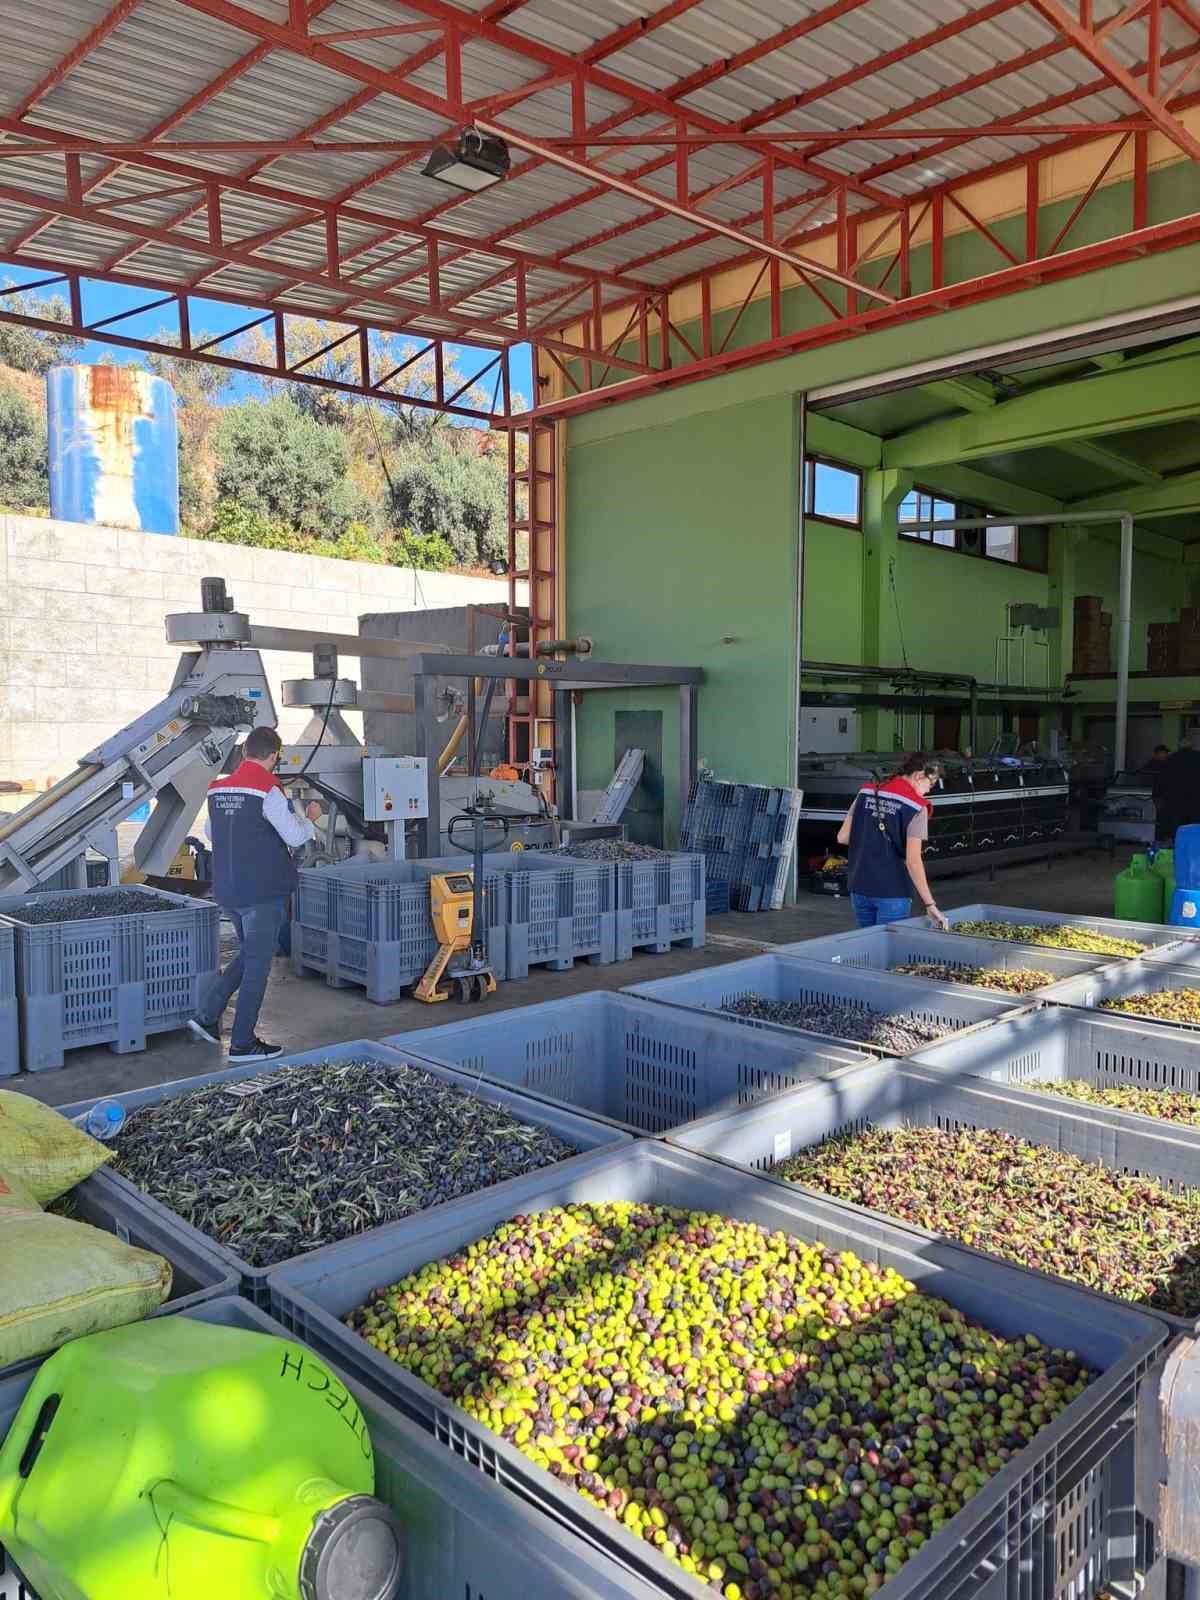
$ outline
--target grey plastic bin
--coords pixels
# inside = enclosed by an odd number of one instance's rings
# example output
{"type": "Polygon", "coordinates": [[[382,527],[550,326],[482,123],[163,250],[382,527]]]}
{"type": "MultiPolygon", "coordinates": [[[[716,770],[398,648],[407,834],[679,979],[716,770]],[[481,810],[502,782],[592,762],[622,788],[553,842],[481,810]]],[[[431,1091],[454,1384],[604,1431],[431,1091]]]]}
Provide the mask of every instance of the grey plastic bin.
{"type": "Polygon", "coordinates": [[[619,960],[630,959],[635,950],[645,949],[664,954],[677,942],[692,950],[705,946],[706,913],[706,866],[703,854],[692,852],[672,852],[660,857],[615,863],[618,900],[617,936],[619,960]]]}
{"type": "MultiPolygon", "coordinates": [[[[380,1398],[347,1379],[345,1373],[329,1363],[362,1412],[373,1444],[377,1495],[397,1512],[406,1534],[406,1560],[396,1600],[625,1600],[658,1600],[657,1592],[497,1483],[490,1482],[455,1457],[380,1398]]],[[[227,1297],[187,1313],[198,1320],[290,1339],[289,1331],[244,1300],[227,1297]]],[[[11,1425],[33,1377],[33,1368],[19,1376],[0,1380],[0,1439],[11,1425]]],[[[22,1581],[0,1545],[0,1600],[40,1600],[35,1591],[22,1581]]]]}
{"type": "Polygon", "coordinates": [[[670,1600],[697,1600],[709,1592],[434,1390],[384,1357],[340,1322],[379,1287],[466,1246],[512,1216],[564,1204],[623,1200],[721,1212],[893,1268],[1006,1336],[1033,1332],[1049,1344],[1076,1349],[1102,1373],[1095,1383],[993,1480],[880,1591],[880,1600],[1076,1600],[1133,1566],[1132,1484],[1134,1433],[1132,1406],[1138,1383],[1166,1336],[1166,1326],[1152,1316],[943,1242],[920,1240],[882,1219],[655,1141],[639,1141],[626,1150],[590,1155],[571,1178],[551,1173],[522,1181],[512,1191],[458,1203],[401,1236],[386,1229],[271,1275],[273,1314],[321,1354],[388,1400],[484,1473],[499,1478],[647,1578],[670,1600]]]}
{"type": "Polygon", "coordinates": [[[743,1105],[790,1088],[808,1078],[862,1063],[867,1057],[857,1049],[784,1030],[751,1030],[722,1018],[686,1012],[622,994],[599,992],[488,1015],[391,1037],[384,1042],[397,1049],[525,1090],[556,1103],[575,1107],[634,1134],[660,1134],[713,1108],[743,1105]]]}
{"type": "Polygon", "coordinates": [[[1189,1030],[1200,1025],[1183,1022],[1171,1022],[1121,1011],[1120,1002],[1124,997],[1167,990],[1189,989],[1200,990],[1200,967],[1172,966],[1164,962],[1140,960],[1117,962],[1057,984],[1044,992],[1043,999],[1064,1006],[1104,1009],[1104,1016],[1124,1016],[1145,1027],[1173,1027],[1189,1030]],[[1116,1009],[1110,1010],[1105,1002],[1113,1002],[1116,1009]]]}
{"type": "MultiPolygon", "coordinates": [[[[299,976],[311,971],[322,974],[331,987],[362,986],[372,1002],[389,1005],[407,993],[420,979],[439,948],[431,922],[429,879],[432,873],[450,868],[463,871],[465,858],[442,868],[433,862],[354,861],[331,867],[301,870],[293,903],[292,964],[299,976]]],[[[507,977],[508,879],[501,873],[485,870],[484,913],[488,959],[498,978],[507,977]]]]}
{"type": "MultiPolygon", "coordinates": [[[[440,1065],[370,1041],[355,1041],[280,1058],[267,1065],[242,1066],[119,1095],[126,1112],[177,1098],[201,1088],[273,1075],[283,1069],[317,1062],[367,1060],[382,1067],[408,1063],[439,1078],[479,1100],[508,1110],[525,1122],[548,1129],[583,1152],[628,1140],[629,1136],[611,1125],[440,1065]]],[[[159,1236],[181,1249],[194,1249],[214,1258],[239,1292],[259,1306],[268,1304],[267,1277],[274,1268],[256,1267],[185,1220],[120,1175],[101,1169],[83,1188],[93,1185],[106,1204],[144,1225],[154,1224],[159,1236]]],[[[61,1108],[64,1115],[76,1118],[97,1102],[90,1100],[61,1108]]],[[[570,1167],[578,1156],[558,1165],[570,1167]]],[[[400,1228],[404,1221],[386,1225],[400,1228]]]]}
{"type": "MultiPolygon", "coordinates": [[[[1060,1081],[1079,1079],[1097,1086],[1125,1085],[1144,1089],[1164,1089],[1200,1095],[1200,1058],[1195,1031],[1080,1009],[1050,1006],[1005,1020],[981,1038],[941,1041],[913,1054],[911,1062],[960,1077],[966,1074],[1017,1087],[1039,1080],[1060,1081]]],[[[1074,1104],[1083,1112],[1169,1132],[1193,1165],[1154,1174],[1175,1186],[1200,1185],[1200,1127],[1065,1101],[1049,1095],[1056,1105],[1074,1104]]]]}
{"type": "MultiPolygon", "coordinates": [[[[800,1151],[837,1135],[861,1132],[870,1127],[934,1126],[946,1131],[973,1128],[997,1129],[1036,1144],[1064,1151],[1117,1172],[1150,1176],[1175,1189],[1200,1185],[1200,1130],[1107,1110],[964,1075],[968,1069],[953,1060],[954,1042],[903,1062],[879,1062],[799,1090],[741,1114],[708,1117],[672,1133],[669,1142],[764,1175],[800,1151]],[[943,1057],[940,1066],[929,1065],[935,1053],[943,1057]]],[[[1028,1034],[1039,1020],[1056,1014],[1039,1011],[988,1031],[989,1046],[1010,1027],[1028,1034]]],[[[1200,1321],[1157,1312],[1147,1313],[1180,1330],[1200,1329],[1200,1321]]],[[[892,1224],[928,1242],[942,1236],[894,1218],[892,1224]]],[[[1097,1301],[1117,1306],[1126,1304],[1096,1293],[1097,1301]]],[[[771,1181],[790,1189],[797,1187],[773,1175],[771,1181]]],[[[1037,1054],[1036,1040],[1029,1039],[1030,1053],[1037,1054]]]]}
{"type": "MultiPolygon", "coordinates": [[[[191,1229],[182,1234],[177,1221],[170,1213],[154,1214],[144,1206],[142,1196],[101,1169],[68,1193],[74,1219],[117,1236],[124,1242],[164,1257],[172,1267],[171,1297],[151,1315],[156,1316],[194,1308],[237,1292],[237,1275],[222,1258],[222,1254],[213,1243],[191,1229]]],[[[39,1358],[0,1368],[0,1383],[37,1365],[39,1358]]]]}
{"type": "Polygon", "coordinates": [[[16,983],[15,932],[11,926],[0,923],[0,1078],[17,1074],[20,1069],[20,1049],[19,1014],[16,983]]]}
{"type": "MultiPolygon", "coordinates": [[[[975,967],[1001,971],[1033,967],[1050,973],[1055,983],[1091,971],[1112,961],[1112,957],[1061,952],[1047,947],[1010,945],[1006,941],[943,933],[927,928],[890,924],[780,946],[774,953],[851,968],[887,972],[908,982],[927,983],[928,979],[894,972],[896,966],[916,962],[933,962],[956,969],[975,967]]],[[[1041,987],[1020,998],[1027,1000],[1042,998],[1047,991],[1041,987]]]]}
{"type": "Polygon", "coordinates": [[[610,864],[570,860],[554,853],[498,851],[484,857],[486,867],[505,874],[508,880],[508,978],[526,978],[531,966],[545,964],[558,971],[571,969],[577,959],[587,959],[596,964],[610,964],[618,959],[616,876],[610,864]]]}
{"type": "MultiPolygon", "coordinates": [[[[39,1071],[62,1066],[68,1050],[105,1043],[117,1054],[145,1050],[147,1035],[183,1027],[196,1012],[199,993],[218,965],[218,907],[156,889],[140,888],[139,892],[162,902],[168,909],[158,912],[37,924],[20,921],[24,905],[72,900],[81,890],[0,897],[0,923],[13,927],[16,941],[16,970],[23,1063],[27,1071],[39,1071]]],[[[120,889],[103,888],[85,891],[91,900],[122,894],[120,889]]]]}
{"type": "MultiPolygon", "coordinates": [[[[960,922],[986,920],[1027,925],[1062,926],[1094,931],[1139,942],[1147,947],[1172,947],[1184,937],[1180,930],[1157,924],[1078,915],[1066,913],[1053,913],[987,903],[976,903],[943,912],[952,930],[960,922]]],[[[918,916],[890,925],[902,928],[930,928],[927,916],[918,916]]],[[[1035,944],[1025,948],[1040,948],[1035,944]]]]}
{"type": "MultiPolygon", "coordinates": [[[[749,995],[791,1003],[831,1003],[925,1024],[952,1033],[1002,1019],[1024,1003],[1020,998],[991,996],[970,987],[899,978],[858,969],[843,971],[833,964],[808,961],[775,952],[746,960],[632,986],[622,992],[684,1008],[724,1012],[734,1002],[749,995]]],[[[890,1054],[884,1047],[733,1014],[737,1023],[792,1037],[824,1038],[871,1053],[890,1054]]]]}

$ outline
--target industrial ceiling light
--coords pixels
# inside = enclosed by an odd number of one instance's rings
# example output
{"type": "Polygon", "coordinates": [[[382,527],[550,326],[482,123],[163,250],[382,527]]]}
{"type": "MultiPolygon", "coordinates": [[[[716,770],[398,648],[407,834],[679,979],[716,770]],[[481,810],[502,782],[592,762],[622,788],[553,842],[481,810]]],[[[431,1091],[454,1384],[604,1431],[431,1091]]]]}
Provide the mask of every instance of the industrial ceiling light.
{"type": "Polygon", "coordinates": [[[423,170],[423,174],[463,191],[474,193],[486,189],[503,180],[509,173],[511,161],[508,147],[503,139],[470,128],[463,130],[454,146],[439,145],[434,148],[423,170]]]}

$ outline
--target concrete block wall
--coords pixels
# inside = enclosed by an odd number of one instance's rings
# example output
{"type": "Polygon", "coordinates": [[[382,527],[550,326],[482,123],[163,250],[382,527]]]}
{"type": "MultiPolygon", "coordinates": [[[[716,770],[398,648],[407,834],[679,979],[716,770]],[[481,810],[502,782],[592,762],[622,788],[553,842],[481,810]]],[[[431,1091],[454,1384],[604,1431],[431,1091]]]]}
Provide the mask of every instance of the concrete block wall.
{"type": "MultiPolygon", "coordinates": [[[[0,777],[42,786],[70,772],[83,755],[167,694],[180,653],[164,640],[164,617],[168,612],[198,610],[200,578],[224,576],[237,605],[258,623],[357,634],[360,614],[506,601],[506,582],[501,580],[363,564],[35,518],[0,516],[0,777]]],[[[284,740],[299,736],[309,713],[283,709],[279,685],[284,679],[311,676],[311,657],[274,652],[264,656],[284,740]]],[[[358,678],[358,662],[347,662],[344,675],[358,678]]]]}

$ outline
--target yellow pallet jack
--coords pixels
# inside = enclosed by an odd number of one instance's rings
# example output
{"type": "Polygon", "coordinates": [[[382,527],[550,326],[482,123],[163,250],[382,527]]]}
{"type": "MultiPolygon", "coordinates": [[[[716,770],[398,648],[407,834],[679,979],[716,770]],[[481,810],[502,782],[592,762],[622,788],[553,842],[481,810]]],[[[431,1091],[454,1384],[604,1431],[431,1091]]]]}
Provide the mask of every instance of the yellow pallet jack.
{"type": "Polygon", "coordinates": [[[465,813],[451,818],[447,832],[451,843],[457,848],[473,850],[472,870],[432,875],[430,880],[431,920],[440,946],[413,992],[414,998],[430,1005],[455,997],[462,1003],[479,1002],[496,991],[497,981],[487,959],[484,911],[485,896],[482,835],[483,816],[465,813]],[[459,845],[455,839],[455,825],[461,822],[471,822],[474,831],[473,846],[459,845]],[[452,966],[456,957],[466,957],[452,966]]]}

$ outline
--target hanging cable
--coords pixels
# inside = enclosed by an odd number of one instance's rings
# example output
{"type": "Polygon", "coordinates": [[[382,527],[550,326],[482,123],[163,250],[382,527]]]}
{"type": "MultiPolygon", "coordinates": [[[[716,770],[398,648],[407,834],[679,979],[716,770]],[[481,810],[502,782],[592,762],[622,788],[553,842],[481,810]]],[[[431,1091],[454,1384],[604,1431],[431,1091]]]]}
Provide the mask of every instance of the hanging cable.
{"type": "Polygon", "coordinates": [[[294,775],[296,779],[302,778],[306,775],[322,745],[327,731],[336,693],[338,680],[336,674],[331,681],[330,692],[323,716],[322,724],[317,742],[313,747],[304,765],[298,773],[294,775]]]}
{"type": "Polygon", "coordinates": [[[910,664],[907,654],[900,605],[896,583],[895,568],[895,557],[889,561],[889,580],[893,601],[897,624],[902,661],[905,668],[909,668],[910,664]]]}

